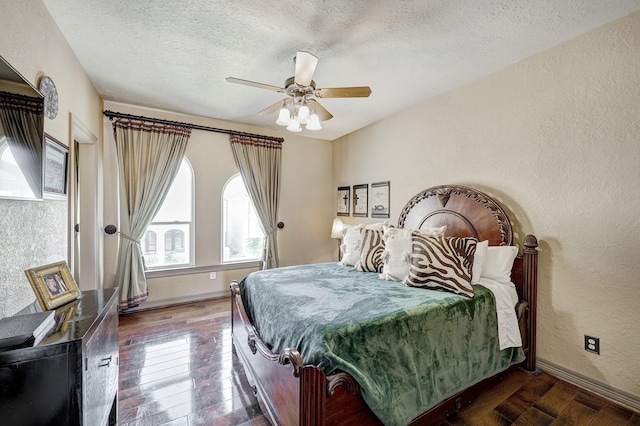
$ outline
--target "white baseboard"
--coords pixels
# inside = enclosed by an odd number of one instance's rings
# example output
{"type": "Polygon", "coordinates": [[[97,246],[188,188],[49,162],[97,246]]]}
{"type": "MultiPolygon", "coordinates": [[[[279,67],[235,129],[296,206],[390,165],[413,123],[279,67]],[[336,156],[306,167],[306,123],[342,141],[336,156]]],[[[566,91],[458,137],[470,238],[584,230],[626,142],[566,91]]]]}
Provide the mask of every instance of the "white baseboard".
{"type": "Polygon", "coordinates": [[[640,397],[637,396],[592,379],[540,358],[536,358],[537,367],[549,374],[592,392],[612,401],[636,411],[640,412],[640,397]]]}
{"type": "Polygon", "coordinates": [[[192,296],[160,300],[148,302],[144,302],[143,304],[131,309],[126,310],[126,314],[136,312],[165,307],[211,299],[227,298],[231,295],[229,291],[219,291],[215,292],[205,293],[192,296]]]}

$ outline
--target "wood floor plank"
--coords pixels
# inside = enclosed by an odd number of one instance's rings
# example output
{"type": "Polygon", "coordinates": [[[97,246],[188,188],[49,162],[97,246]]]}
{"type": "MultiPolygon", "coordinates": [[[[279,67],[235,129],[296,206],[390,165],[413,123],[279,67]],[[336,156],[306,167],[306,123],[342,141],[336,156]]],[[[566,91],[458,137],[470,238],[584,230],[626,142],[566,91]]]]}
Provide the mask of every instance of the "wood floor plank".
{"type": "Polygon", "coordinates": [[[634,413],[630,410],[623,407],[617,406],[607,401],[594,417],[591,423],[592,426],[605,425],[610,425],[614,426],[623,425],[627,425],[634,413]]]}
{"type": "Polygon", "coordinates": [[[470,421],[474,419],[478,419],[493,411],[499,404],[517,391],[527,382],[533,378],[530,374],[522,370],[515,370],[505,376],[499,386],[490,387],[481,393],[481,394],[474,402],[456,415],[460,422],[464,420],[470,421]]]}
{"type": "MultiPolygon", "coordinates": [[[[144,311],[119,317],[120,343],[119,426],[174,426],[215,425],[266,426],[270,424],[263,414],[240,362],[233,353],[231,340],[230,299],[224,298],[144,311]]],[[[612,403],[603,398],[543,373],[535,377],[519,369],[507,375],[500,383],[486,388],[477,399],[456,413],[435,423],[439,426],[505,426],[513,424],[543,425],[640,426],[640,414],[612,403]]]]}
{"type": "Polygon", "coordinates": [[[555,384],[552,388],[535,403],[533,406],[554,418],[558,416],[578,394],[579,390],[572,386],[568,386],[561,382],[555,384]]]}
{"type": "Polygon", "coordinates": [[[559,415],[553,425],[564,426],[589,425],[597,413],[594,409],[575,400],[570,403],[567,406],[559,415]]]}
{"type": "Polygon", "coordinates": [[[554,417],[550,416],[544,412],[538,409],[534,405],[525,411],[513,424],[515,426],[533,425],[540,426],[544,426],[551,425],[555,421],[554,417]]]}

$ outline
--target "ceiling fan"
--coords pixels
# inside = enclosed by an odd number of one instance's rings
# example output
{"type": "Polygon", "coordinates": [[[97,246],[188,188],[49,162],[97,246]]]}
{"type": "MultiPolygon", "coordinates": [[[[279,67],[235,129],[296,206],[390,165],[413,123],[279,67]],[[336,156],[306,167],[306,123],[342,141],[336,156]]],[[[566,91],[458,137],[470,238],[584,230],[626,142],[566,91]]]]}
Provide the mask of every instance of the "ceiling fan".
{"type": "Polygon", "coordinates": [[[286,94],[286,98],[262,110],[257,114],[262,115],[269,114],[279,110],[277,124],[287,126],[287,130],[294,132],[300,132],[302,123],[310,130],[321,130],[320,120],[325,121],[330,119],[334,116],[320,104],[316,98],[334,98],[367,97],[371,94],[371,89],[367,86],[331,88],[316,88],[316,83],[312,79],[318,60],[317,56],[305,51],[298,51],[293,59],[295,64],[295,75],[287,79],[282,87],[230,77],[226,78],[228,82],[266,89],[286,94]]]}

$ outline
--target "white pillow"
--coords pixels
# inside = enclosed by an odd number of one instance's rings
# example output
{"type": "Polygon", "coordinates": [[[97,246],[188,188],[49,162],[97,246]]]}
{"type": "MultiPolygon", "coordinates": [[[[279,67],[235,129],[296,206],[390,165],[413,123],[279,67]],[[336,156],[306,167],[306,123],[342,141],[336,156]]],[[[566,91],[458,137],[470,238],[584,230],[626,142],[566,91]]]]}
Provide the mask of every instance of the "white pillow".
{"type": "Polygon", "coordinates": [[[488,239],[477,243],[474,257],[474,261],[472,271],[472,284],[478,284],[480,279],[482,275],[482,272],[485,266],[487,257],[488,239]]]}
{"type": "MultiPolygon", "coordinates": [[[[385,250],[382,255],[384,263],[382,273],[378,276],[382,279],[392,281],[402,281],[408,276],[411,266],[412,238],[412,230],[408,229],[394,228],[385,226],[383,238],[385,242],[385,250]]],[[[443,237],[446,230],[446,226],[436,228],[427,228],[416,230],[428,236],[443,237]]]]}
{"type": "Polygon", "coordinates": [[[386,220],[385,222],[370,224],[344,225],[342,230],[343,238],[343,242],[340,247],[342,252],[342,258],[339,264],[345,266],[354,266],[360,261],[362,240],[361,230],[363,229],[382,230],[388,223],[386,220]]]}
{"type": "Polygon", "coordinates": [[[487,249],[487,255],[486,262],[481,273],[481,277],[491,279],[503,283],[510,283],[513,264],[518,252],[518,248],[514,246],[489,246],[487,249]]]}

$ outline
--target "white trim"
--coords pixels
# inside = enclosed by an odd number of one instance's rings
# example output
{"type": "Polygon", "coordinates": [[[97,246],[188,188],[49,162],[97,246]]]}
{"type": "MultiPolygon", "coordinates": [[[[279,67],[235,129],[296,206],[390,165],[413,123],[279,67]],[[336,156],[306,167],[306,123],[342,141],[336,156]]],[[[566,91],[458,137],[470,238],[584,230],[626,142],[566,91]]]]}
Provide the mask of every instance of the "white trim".
{"type": "Polygon", "coordinates": [[[125,313],[126,314],[159,308],[188,303],[202,301],[212,299],[219,299],[230,298],[230,290],[228,291],[219,291],[184,297],[174,298],[150,302],[144,302],[144,304],[131,309],[127,309],[125,313]]]}
{"type": "Polygon", "coordinates": [[[173,268],[169,269],[155,270],[148,270],[144,272],[147,279],[174,276],[179,276],[222,271],[255,268],[262,268],[262,261],[250,261],[248,262],[241,262],[229,264],[225,264],[205,266],[173,268]]]}
{"type": "Polygon", "coordinates": [[[103,273],[104,269],[103,248],[104,244],[102,231],[103,225],[103,158],[99,150],[99,140],[83,122],[74,114],[70,112],[71,136],[69,146],[69,167],[70,165],[68,196],[69,221],[68,236],[69,240],[68,255],[70,267],[81,290],[90,290],[103,288],[103,273]],[[80,248],[83,254],[78,260],[75,251],[76,236],[74,228],[76,223],[80,223],[82,228],[78,236],[80,248]],[[76,178],[83,183],[79,187],[80,194],[76,194],[76,178]],[[76,202],[80,202],[80,217],[76,217],[76,202]],[[79,149],[79,168],[76,164],[76,149],[79,149]],[[75,176],[76,168],[79,175],[75,176]]]}
{"type": "Polygon", "coordinates": [[[553,363],[537,357],[537,366],[547,373],[601,396],[614,402],[636,411],[640,411],[640,397],[637,396],[592,379],[553,363]]]}

